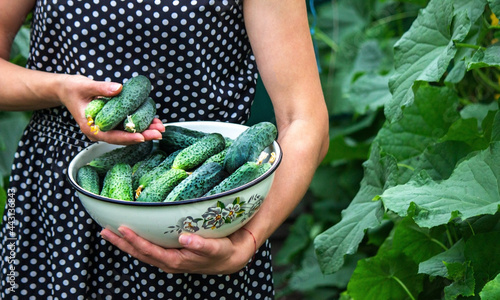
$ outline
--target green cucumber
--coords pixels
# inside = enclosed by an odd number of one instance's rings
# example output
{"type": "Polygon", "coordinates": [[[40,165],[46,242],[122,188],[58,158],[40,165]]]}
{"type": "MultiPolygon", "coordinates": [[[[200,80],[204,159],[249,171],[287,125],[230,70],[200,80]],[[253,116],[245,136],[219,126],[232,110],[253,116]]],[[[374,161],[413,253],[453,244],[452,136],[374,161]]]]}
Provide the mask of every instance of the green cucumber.
{"type": "Polygon", "coordinates": [[[140,165],[133,171],[132,180],[134,190],[138,188],[141,177],[146,174],[152,170],[164,161],[167,156],[163,151],[157,150],[150,154],[150,155],[140,162],[140,165]]]}
{"type": "Polygon", "coordinates": [[[190,175],[176,186],[168,195],[163,202],[170,202],[191,199],[197,198],[202,196],[211,189],[222,181],[227,175],[227,174],[219,163],[211,163],[202,165],[198,168],[190,175]]]}
{"type": "Polygon", "coordinates": [[[140,133],[147,129],[152,122],[155,116],[156,112],[156,104],[152,98],[148,97],[146,101],[130,115],[124,120],[123,125],[124,129],[129,132],[136,133],[136,132],[140,133]]]}
{"type": "Polygon", "coordinates": [[[147,98],[151,90],[151,83],[149,79],[142,75],[138,75],[129,79],[123,86],[122,91],[116,96],[111,98],[98,113],[95,118],[95,124],[92,128],[92,131],[96,132],[101,131],[108,131],[114,128],[123,121],[126,117],[134,112],[147,98]]]}
{"type": "Polygon", "coordinates": [[[85,109],[84,113],[87,120],[87,124],[91,127],[94,123],[94,120],[99,111],[103,108],[106,103],[106,102],[110,100],[110,98],[106,97],[102,97],[104,98],[99,98],[95,99],[88,103],[85,109]]]}
{"type": "Polygon", "coordinates": [[[135,201],[142,202],[162,202],[166,197],[178,184],[184,180],[189,176],[187,172],[181,169],[171,169],[159,177],[155,178],[140,194],[135,201]]]}
{"type": "Polygon", "coordinates": [[[181,150],[177,150],[166,157],[159,165],[148,172],[142,175],[136,188],[136,198],[138,197],[144,188],[148,186],[151,181],[165,173],[169,171],[176,156],[181,150]]]}
{"type": "Polygon", "coordinates": [[[95,194],[100,194],[100,179],[98,174],[96,170],[92,167],[88,165],[84,165],[78,169],[76,179],[77,184],[85,190],[95,194]]]}
{"type": "Polygon", "coordinates": [[[117,163],[108,171],[104,179],[103,188],[101,192],[101,196],[119,200],[132,201],[134,200],[133,194],[132,181],[132,168],[129,164],[121,163],[117,163]]]}
{"type": "Polygon", "coordinates": [[[211,133],[204,137],[199,140],[193,144],[181,150],[181,151],[176,157],[173,163],[172,168],[176,168],[180,169],[189,170],[193,169],[197,167],[210,157],[222,151],[225,147],[225,139],[221,134],[217,133],[211,133]]]}
{"type": "Polygon", "coordinates": [[[245,163],[226,178],[220,183],[209,191],[204,196],[214,195],[220,193],[236,188],[245,184],[257,178],[270,168],[271,164],[267,163],[262,164],[249,161],[245,163]]]}
{"type": "Polygon", "coordinates": [[[237,137],[228,149],[224,162],[224,168],[228,173],[232,173],[246,162],[251,161],[255,162],[264,149],[273,143],[277,136],[277,130],[274,124],[267,122],[260,122],[248,128],[237,137]]]}
{"type": "Polygon", "coordinates": [[[124,163],[132,165],[139,161],[143,160],[145,157],[151,153],[153,146],[153,141],[146,141],[146,142],[135,144],[117,148],[100,156],[95,158],[87,164],[96,169],[99,174],[103,175],[109,170],[117,163],[124,163]]]}
{"type": "Polygon", "coordinates": [[[194,130],[179,126],[173,125],[165,126],[165,130],[162,134],[162,138],[159,142],[159,145],[162,150],[169,153],[185,148],[193,144],[200,139],[208,134],[200,131],[194,130]]]}
{"type": "Polygon", "coordinates": [[[232,144],[233,140],[229,138],[225,137],[225,149],[224,149],[220,152],[208,158],[203,164],[204,164],[212,162],[216,162],[222,165],[223,165],[224,160],[228,150],[228,147],[232,144]]]}

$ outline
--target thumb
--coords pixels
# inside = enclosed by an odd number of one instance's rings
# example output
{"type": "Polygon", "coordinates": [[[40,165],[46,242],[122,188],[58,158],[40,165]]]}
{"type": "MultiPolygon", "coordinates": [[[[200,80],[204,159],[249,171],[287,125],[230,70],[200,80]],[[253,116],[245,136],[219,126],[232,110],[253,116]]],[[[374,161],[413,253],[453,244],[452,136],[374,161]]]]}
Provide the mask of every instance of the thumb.
{"type": "Polygon", "coordinates": [[[206,253],[210,252],[208,240],[194,234],[184,233],[179,236],[179,243],[186,249],[199,253],[206,253]]]}
{"type": "Polygon", "coordinates": [[[92,88],[93,88],[95,95],[110,97],[115,96],[121,92],[122,88],[122,84],[114,82],[95,81],[92,88]]]}

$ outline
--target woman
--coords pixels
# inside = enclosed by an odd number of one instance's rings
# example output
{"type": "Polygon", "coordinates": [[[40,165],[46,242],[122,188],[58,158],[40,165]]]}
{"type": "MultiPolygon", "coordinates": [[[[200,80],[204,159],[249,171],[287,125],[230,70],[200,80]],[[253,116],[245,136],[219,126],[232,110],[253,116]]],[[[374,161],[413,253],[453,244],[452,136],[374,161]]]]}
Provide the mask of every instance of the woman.
{"type": "Polygon", "coordinates": [[[300,0],[154,1],[0,1],[0,110],[34,110],[33,117],[20,142],[12,170],[11,185],[15,202],[15,228],[7,228],[5,215],[0,237],[2,242],[2,285],[2,299],[35,297],[81,299],[95,298],[198,299],[214,298],[227,299],[271,299],[274,294],[268,237],[278,228],[302,198],[318,165],[326,153],[328,146],[328,120],[309,31],[305,2],[300,0]],[[94,141],[128,144],[161,138],[162,122],[209,120],[244,123],[248,117],[258,73],[261,77],[274,106],[280,142],[284,155],[271,190],[259,211],[245,227],[224,239],[206,239],[187,233],[178,237],[183,249],[164,249],[146,241],[127,228],[120,228],[123,238],[99,227],[85,212],[65,179],[65,169],[73,156],[94,141]],[[83,115],[84,107],[93,97],[118,95],[125,80],[137,74],[149,76],[153,86],[151,94],[158,104],[158,119],[143,133],[128,133],[116,130],[92,134],[83,115]],[[7,62],[13,38],[29,11],[33,11],[31,50],[27,68],[19,67],[7,62]],[[15,244],[8,244],[11,230],[15,236],[15,244]]]}

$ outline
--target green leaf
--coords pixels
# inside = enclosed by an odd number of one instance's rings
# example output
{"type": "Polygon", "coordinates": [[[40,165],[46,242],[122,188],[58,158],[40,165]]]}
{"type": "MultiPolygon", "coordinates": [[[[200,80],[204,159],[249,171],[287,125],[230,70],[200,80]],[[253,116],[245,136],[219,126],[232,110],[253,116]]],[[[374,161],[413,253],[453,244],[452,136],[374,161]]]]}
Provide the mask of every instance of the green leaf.
{"type": "Polygon", "coordinates": [[[422,227],[433,227],[445,224],[455,217],[465,219],[484,214],[495,214],[498,210],[500,199],[499,191],[500,185],[500,142],[494,142],[488,149],[475,153],[460,163],[449,178],[440,182],[428,181],[424,183],[417,181],[411,181],[406,184],[393,187],[385,190],[381,197],[387,209],[391,210],[402,216],[406,216],[409,209],[417,212],[413,217],[416,223],[422,227]]]}
{"type": "Polygon", "coordinates": [[[364,114],[369,111],[375,111],[381,107],[392,98],[388,85],[389,78],[388,74],[384,76],[373,73],[366,73],[356,80],[351,86],[348,92],[348,98],[357,114],[364,114]]]}
{"type": "Polygon", "coordinates": [[[24,112],[3,112],[0,121],[0,136],[1,136],[5,146],[5,148],[0,151],[0,176],[2,177],[10,175],[11,167],[15,152],[16,152],[19,140],[29,120],[24,112]]]}
{"type": "Polygon", "coordinates": [[[436,142],[447,132],[450,125],[460,117],[457,111],[458,103],[458,98],[455,92],[450,89],[424,85],[416,92],[414,105],[405,109],[403,117],[396,122],[391,123],[387,122],[379,132],[375,140],[379,143],[384,153],[388,153],[394,156],[400,163],[412,158],[420,156],[428,146],[436,142]]]}
{"type": "Polygon", "coordinates": [[[376,300],[399,299],[416,299],[418,295],[423,288],[423,275],[417,273],[417,266],[414,262],[404,255],[385,252],[379,253],[377,256],[359,261],[348,285],[348,292],[351,297],[358,300],[376,300]]]}
{"type": "Polygon", "coordinates": [[[500,67],[500,44],[494,44],[484,50],[482,49],[477,50],[471,59],[466,59],[467,70],[471,70],[476,69],[487,67],[500,67]]]}
{"type": "Polygon", "coordinates": [[[322,271],[326,274],[330,274],[339,270],[343,264],[345,255],[356,253],[357,249],[365,234],[365,230],[379,226],[383,217],[384,211],[380,201],[373,201],[374,198],[382,192],[386,185],[394,184],[395,180],[393,171],[397,168],[395,160],[390,155],[381,159],[378,147],[374,145],[369,159],[363,164],[365,172],[365,176],[362,180],[360,190],[349,206],[342,213],[342,220],[316,237],[314,243],[316,253],[322,271]]]}
{"type": "Polygon", "coordinates": [[[432,235],[431,230],[418,227],[412,219],[407,217],[405,218],[396,226],[393,239],[393,249],[403,253],[417,263],[419,263],[447,249],[442,242],[432,235]]]}
{"type": "Polygon", "coordinates": [[[416,81],[438,82],[446,71],[456,52],[455,42],[463,40],[467,35],[470,28],[469,21],[465,22],[466,13],[459,13],[455,14],[453,8],[453,0],[432,0],[425,9],[423,9],[411,27],[396,44],[394,48],[395,72],[388,83],[394,98],[385,105],[385,112],[388,119],[393,122],[402,116],[402,108],[412,106],[414,99],[413,87],[416,81]],[[456,28],[452,27],[452,22],[458,24],[456,28]]]}
{"type": "Polygon", "coordinates": [[[500,2],[497,0],[488,0],[488,3],[490,8],[494,14],[498,17],[500,16],[500,2]]]}
{"type": "Polygon", "coordinates": [[[492,231],[492,232],[477,234],[467,240],[464,252],[466,259],[471,261],[475,271],[476,287],[476,291],[479,292],[487,282],[498,275],[500,271],[500,256],[496,255],[500,246],[500,231],[492,231]]]}
{"type": "Polygon", "coordinates": [[[500,274],[499,274],[492,280],[487,283],[482,290],[479,295],[482,300],[496,300],[500,299],[500,274]]]}
{"type": "Polygon", "coordinates": [[[465,242],[462,240],[460,240],[456,243],[448,250],[438,254],[419,264],[419,268],[418,273],[427,274],[431,276],[435,276],[448,277],[448,270],[446,267],[445,263],[452,263],[456,262],[461,263],[465,262],[464,249],[465,251],[465,242]]]}
{"type": "Polygon", "coordinates": [[[455,299],[459,296],[473,296],[474,294],[475,285],[474,272],[470,262],[461,263],[455,262],[457,263],[445,263],[446,267],[448,271],[448,278],[454,281],[449,285],[444,288],[445,295],[445,299],[455,299]]]}
{"type": "Polygon", "coordinates": [[[301,252],[305,250],[310,243],[310,232],[311,228],[314,223],[314,220],[312,216],[308,214],[303,214],[299,216],[290,229],[289,233],[283,245],[280,250],[277,254],[276,259],[276,263],[279,265],[284,265],[293,262],[293,259],[298,256],[301,252]]]}

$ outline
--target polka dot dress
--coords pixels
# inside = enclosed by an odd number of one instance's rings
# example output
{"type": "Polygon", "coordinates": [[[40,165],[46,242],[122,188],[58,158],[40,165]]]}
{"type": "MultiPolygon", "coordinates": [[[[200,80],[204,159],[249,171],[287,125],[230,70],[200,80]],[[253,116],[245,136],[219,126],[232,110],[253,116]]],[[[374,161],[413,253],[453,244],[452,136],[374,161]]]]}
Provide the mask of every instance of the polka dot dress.
{"type": "MultiPolygon", "coordinates": [[[[123,82],[135,75],[141,74],[149,77],[154,87],[150,95],[157,101],[157,116],[164,122],[206,120],[244,123],[248,118],[255,91],[257,70],[244,26],[241,0],[207,0],[165,1],[161,0],[109,1],[77,1],[39,0],[34,7],[29,68],[50,72],[84,75],[96,80],[123,82]]],[[[102,230],[85,211],[66,179],[66,169],[71,159],[91,142],[83,135],[72,117],[63,106],[35,112],[19,144],[12,170],[10,189],[14,205],[4,217],[1,232],[0,263],[1,299],[272,299],[274,294],[271,263],[270,244],[266,242],[247,266],[239,272],[229,275],[167,274],[157,268],[139,261],[102,239],[98,233],[102,230]]]]}

